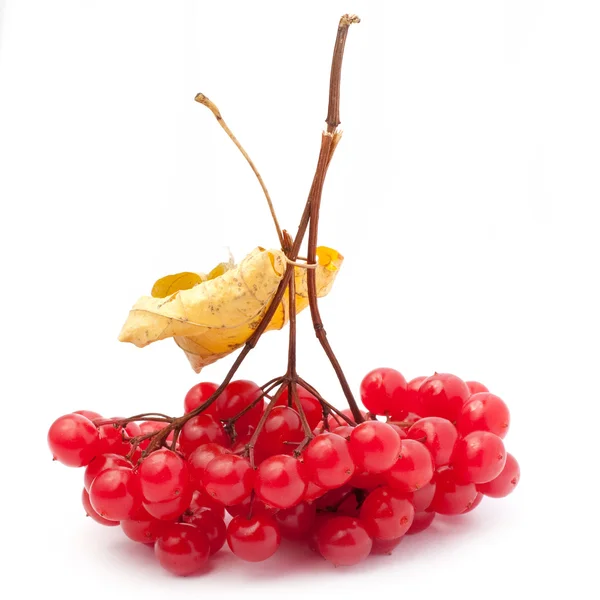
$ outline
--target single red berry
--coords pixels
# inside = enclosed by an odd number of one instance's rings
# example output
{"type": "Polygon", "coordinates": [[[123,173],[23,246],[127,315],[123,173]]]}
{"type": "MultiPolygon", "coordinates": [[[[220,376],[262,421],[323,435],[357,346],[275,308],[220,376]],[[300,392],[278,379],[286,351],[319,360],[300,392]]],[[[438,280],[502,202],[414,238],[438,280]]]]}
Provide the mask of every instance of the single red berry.
{"type": "Polygon", "coordinates": [[[362,401],[367,410],[374,414],[388,416],[395,420],[401,420],[404,415],[408,412],[407,401],[407,383],[403,375],[394,369],[386,368],[378,368],[367,374],[361,383],[360,390],[362,401]]]}
{"type": "Polygon", "coordinates": [[[430,452],[436,467],[447,465],[450,461],[455,444],[458,438],[458,433],[454,425],[446,419],[438,417],[426,417],[414,423],[407,432],[408,438],[421,441],[430,452]]]}
{"type": "Polygon", "coordinates": [[[302,502],[288,509],[278,510],[274,517],[279,526],[282,536],[289,539],[296,540],[308,539],[313,529],[316,518],[316,505],[313,503],[302,502]]]}
{"type": "Polygon", "coordinates": [[[452,464],[458,482],[482,484],[495,479],[503,470],[506,460],[506,452],[502,440],[494,434],[484,431],[476,431],[469,434],[457,442],[452,459],[452,464]]]}
{"type": "Polygon", "coordinates": [[[188,420],[183,426],[180,433],[179,440],[180,449],[183,454],[188,455],[192,453],[195,449],[204,444],[213,443],[226,447],[230,446],[231,442],[221,423],[212,416],[203,413],[188,420]]]}
{"type": "Polygon", "coordinates": [[[374,490],[367,496],[360,509],[360,517],[373,538],[387,540],[397,539],[404,535],[411,526],[415,511],[411,502],[405,498],[398,492],[388,487],[381,487],[374,490]]]}
{"type": "Polygon", "coordinates": [[[410,529],[407,531],[407,535],[413,535],[421,532],[428,528],[432,523],[435,517],[436,513],[434,512],[416,512],[410,529]]]}
{"type": "Polygon", "coordinates": [[[96,512],[106,519],[116,521],[131,519],[141,504],[141,496],[139,488],[139,482],[131,468],[118,467],[105,470],[95,477],[90,488],[89,496],[91,504],[96,512]]]}
{"type": "Polygon", "coordinates": [[[279,547],[281,539],[281,534],[278,526],[273,518],[264,513],[260,513],[248,518],[237,516],[231,520],[227,528],[227,542],[233,554],[242,559],[251,562],[261,562],[271,557],[279,547]]]}
{"type": "Polygon", "coordinates": [[[422,406],[420,401],[419,390],[422,384],[427,378],[426,376],[419,376],[409,381],[407,385],[407,393],[406,404],[408,412],[420,415],[422,411],[422,406]]]}
{"type": "Polygon", "coordinates": [[[328,518],[317,528],[316,537],[318,549],[322,556],[336,566],[350,566],[358,563],[365,559],[371,551],[373,543],[367,529],[360,519],[344,516],[328,518]]]}
{"type": "Polygon", "coordinates": [[[232,454],[224,454],[213,459],[206,467],[203,479],[204,488],[208,494],[226,506],[238,504],[250,495],[254,482],[254,472],[248,460],[232,454]]]}
{"type": "Polygon", "coordinates": [[[509,428],[510,420],[509,410],[506,404],[497,396],[488,392],[480,392],[472,395],[468,401],[463,406],[457,424],[457,428],[460,434],[464,436],[475,431],[488,431],[502,438],[506,436],[509,428]]]}
{"type": "Polygon", "coordinates": [[[49,430],[47,440],[54,459],[67,466],[74,467],[86,466],[99,452],[100,439],[98,431],[94,424],[85,416],[78,414],[70,414],[59,417],[52,425],[49,430]]]}
{"type": "MultiPolygon", "coordinates": [[[[189,413],[203,404],[211,397],[218,388],[217,384],[209,382],[202,382],[193,386],[187,393],[184,400],[184,409],[185,413],[189,413]]],[[[217,418],[216,402],[212,402],[212,404],[201,413],[203,414],[208,414],[217,418]]]]}
{"type": "Polygon", "coordinates": [[[171,499],[158,502],[145,502],[143,506],[145,509],[153,518],[165,521],[172,521],[177,519],[183,515],[189,508],[192,500],[193,494],[191,486],[186,486],[181,494],[171,499]]]}
{"type": "Polygon", "coordinates": [[[120,523],[117,521],[109,520],[104,518],[92,507],[89,496],[88,491],[84,488],[82,492],[82,503],[87,516],[91,517],[95,521],[100,524],[106,526],[115,526],[120,523]]]}
{"type": "Polygon", "coordinates": [[[304,464],[292,457],[285,455],[275,455],[263,461],[257,469],[254,484],[254,489],[257,495],[262,501],[271,506],[282,509],[290,508],[302,501],[306,490],[308,478],[304,464]]]}
{"type": "Polygon", "coordinates": [[[205,533],[209,542],[211,555],[220,550],[224,544],[226,539],[226,526],[223,519],[214,512],[209,509],[201,509],[189,517],[185,522],[195,526],[205,533]]]}
{"type": "Polygon", "coordinates": [[[422,406],[423,416],[435,416],[445,418],[452,422],[456,422],[460,414],[463,404],[470,398],[470,392],[465,382],[453,375],[444,373],[438,373],[427,378],[422,384],[419,390],[419,398],[422,406]]]}
{"type": "Polygon", "coordinates": [[[418,490],[430,482],[434,473],[434,467],[432,458],[430,452],[423,444],[417,441],[409,439],[402,440],[401,455],[391,468],[385,474],[389,486],[402,492],[413,492],[418,490]]]}
{"type": "Polygon", "coordinates": [[[304,438],[304,434],[299,414],[293,409],[286,406],[275,406],[271,411],[265,420],[263,428],[259,435],[255,448],[255,457],[257,451],[264,456],[264,458],[278,454],[291,454],[295,449],[296,445],[287,443],[288,442],[301,442],[304,438]]]}
{"type": "MultiPolygon", "coordinates": [[[[224,421],[228,420],[234,417],[261,396],[262,392],[261,388],[253,382],[245,380],[237,380],[229,383],[217,399],[215,403],[217,413],[220,419],[224,421]]],[[[235,422],[235,428],[236,434],[240,436],[246,434],[251,427],[256,427],[262,415],[264,402],[259,402],[235,422]]]]}
{"type": "MultiPolygon", "coordinates": [[[[322,408],[318,399],[308,391],[298,385],[297,390],[298,398],[303,409],[310,429],[313,430],[323,418],[322,408]]],[[[275,406],[288,406],[288,389],[286,388],[282,393],[275,406]]],[[[298,409],[292,401],[291,408],[298,409]]]]}
{"type": "Polygon", "coordinates": [[[198,528],[188,524],[177,523],[170,526],[156,542],[155,547],[155,554],[163,568],[176,575],[183,576],[190,575],[201,570],[207,562],[210,554],[210,545],[206,535],[198,528]]]}
{"type": "Polygon", "coordinates": [[[351,433],[349,444],[350,452],[357,469],[371,473],[381,473],[390,469],[399,457],[401,446],[401,439],[395,430],[387,424],[378,421],[373,420],[360,423],[351,433]]]}
{"type": "Polygon", "coordinates": [[[206,467],[215,457],[225,454],[231,454],[229,450],[218,444],[214,443],[207,443],[198,447],[188,456],[187,460],[190,472],[191,482],[195,489],[202,489],[202,481],[206,467]]]}
{"type": "Polygon", "coordinates": [[[133,467],[132,463],[123,456],[115,454],[106,454],[96,456],[85,469],[84,478],[84,487],[88,492],[95,477],[103,471],[109,468],[124,467],[132,469],[133,467]]]}
{"type": "Polygon", "coordinates": [[[158,520],[150,517],[146,520],[127,520],[121,521],[121,527],[126,536],[133,541],[146,544],[154,544],[157,540],[171,524],[167,522],[158,520]]]}
{"type": "Polygon", "coordinates": [[[477,489],[473,483],[468,483],[464,484],[457,482],[455,475],[452,469],[446,469],[437,473],[436,480],[436,489],[434,498],[429,508],[430,511],[434,511],[440,514],[449,515],[455,515],[460,514],[468,510],[476,499],[477,495],[477,489]]]}
{"type": "Polygon", "coordinates": [[[143,460],[137,469],[143,500],[147,503],[155,503],[173,500],[185,494],[191,486],[189,470],[186,461],[173,451],[163,448],[153,452],[143,460]]]}
{"type": "Polygon", "coordinates": [[[468,387],[471,394],[473,395],[477,393],[484,392],[489,392],[488,388],[483,384],[479,382],[475,381],[468,381],[464,382],[466,383],[468,387]]]}
{"type": "Polygon", "coordinates": [[[312,439],[304,453],[304,461],[309,476],[312,481],[322,488],[327,489],[337,488],[349,481],[355,470],[355,466],[350,454],[348,443],[342,437],[329,433],[323,433],[312,439]]]}
{"type": "Polygon", "coordinates": [[[514,456],[507,452],[506,462],[504,467],[499,475],[490,481],[482,484],[477,485],[478,491],[489,497],[500,498],[507,496],[514,490],[518,483],[520,478],[520,468],[518,463],[514,456]]]}

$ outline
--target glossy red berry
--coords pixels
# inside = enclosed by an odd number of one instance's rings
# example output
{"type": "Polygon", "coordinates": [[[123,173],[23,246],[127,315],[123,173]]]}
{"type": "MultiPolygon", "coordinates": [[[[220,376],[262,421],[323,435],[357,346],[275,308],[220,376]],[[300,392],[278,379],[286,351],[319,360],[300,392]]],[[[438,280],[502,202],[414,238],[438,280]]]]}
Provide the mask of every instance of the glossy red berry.
{"type": "Polygon", "coordinates": [[[468,401],[463,406],[457,424],[457,428],[460,434],[464,436],[475,431],[488,431],[502,438],[506,436],[509,428],[510,420],[509,410],[506,404],[497,396],[488,392],[481,392],[472,395],[468,401]]]}
{"type": "Polygon", "coordinates": [[[159,502],[145,502],[143,505],[148,514],[157,519],[165,521],[172,521],[177,519],[183,515],[188,510],[192,500],[193,494],[191,486],[187,486],[182,493],[182,494],[172,499],[159,502]]]}
{"type": "Polygon", "coordinates": [[[120,523],[117,521],[112,521],[104,518],[92,507],[89,496],[88,491],[84,488],[82,492],[82,503],[87,516],[91,517],[95,521],[100,524],[106,526],[115,526],[120,523]]]}
{"type": "Polygon", "coordinates": [[[506,452],[502,440],[497,436],[491,433],[483,431],[476,431],[469,434],[457,442],[452,459],[452,463],[457,482],[483,484],[495,478],[501,473],[506,461],[506,452]]]}
{"type": "Polygon", "coordinates": [[[358,563],[365,559],[371,551],[373,543],[365,525],[359,519],[346,516],[328,518],[319,526],[316,532],[316,540],[319,551],[324,558],[336,566],[350,566],[358,563]]]}
{"type": "Polygon", "coordinates": [[[183,576],[190,575],[199,571],[204,567],[208,560],[210,552],[210,545],[206,535],[198,528],[188,524],[177,523],[170,526],[156,542],[155,547],[155,554],[163,568],[176,575],[183,576]]]}
{"type": "Polygon", "coordinates": [[[295,450],[296,446],[293,442],[301,442],[304,438],[304,434],[299,414],[293,409],[286,406],[275,406],[271,411],[265,420],[263,428],[258,438],[255,448],[255,455],[257,451],[265,457],[272,456],[276,454],[291,454],[295,450]]]}
{"type": "Polygon", "coordinates": [[[207,414],[200,414],[186,422],[182,428],[180,433],[179,440],[180,449],[183,454],[188,455],[192,453],[195,449],[204,444],[213,443],[226,447],[230,446],[230,440],[221,423],[212,416],[207,414]]]}
{"type": "Polygon", "coordinates": [[[231,453],[229,450],[218,444],[214,443],[207,443],[198,447],[189,455],[187,460],[190,472],[191,483],[195,489],[202,489],[202,480],[207,466],[215,457],[231,453]]]}
{"type": "Polygon", "coordinates": [[[407,531],[407,535],[413,535],[421,532],[428,528],[432,523],[436,515],[436,512],[416,512],[411,526],[409,530],[407,531]]]}
{"type": "Polygon", "coordinates": [[[242,559],[251,562],[261,562],[271,557],[279,547],[281,540],[279,527],[273,518],[264,513],[260,513],[248,518],[237,516],[231,520],[227,528],[227,542],[233,554],[242,559]]]}
{"type": "Polygon", "coordinates": [[[421,441],[429,451],[436,467],[447,465],[450,461],[455,444],[458,438],[458,433],[456,428],[451,422],[446,419],[438,417],[426,417],[414,423],[407,432],[408,438],[421,441]]]}
{"type": "Polygon", "coordinates": [[[100,442],[98,430],[92,422],[84,416],[79,414],[70,414],[59,417],[51,426],[47,437],[48,443],[54,459],[67,466],[74,467],[86,466],[98,454],[100,442]]]}
{"type": "Polygon", "coordinates": [[[90,501],[92,506],[96,512],[106,519],[114,521],[119,521],[133,518],[137,509],[141,506],[141,497],[138,480],[130,468],[118,467],[105,470],[95,477],[89,491],[90,501]]]}
{"type": "Polygon", "coordinates": [[[203,484],[206,491],[210,496],[227,506],[238,504],[250,495],[254,482],[254,472],[248,460],[232,454],[224,454],[213,459],[206,467],[203,479],[203,484]]]}
{"type": "Polygon", "coordinates": [[[405,498],[398,492],[386,486],[375,489],[367,496],[360,509],[360,518],[374,539],[391,540],[399,538],[405,534],[412,524],[415,510],[411,502],[405,498]]]}
{"type": "Polygon", "coordinates": [[[94,458],[85,469],[84,478],[84,487],[88,492],[95,477],[103,471],[109,468],[122,467],[133,469],[132,463],[123,456],[115,454],[105,454],[94,457],[94,458]]]}
{"type": "Polygon", "coordinates": [[[357,469],[371,473],[381,473],[391,468],[400,455],[401,441],[399,435],[390,425],[374,420],[369,420],[361,423],[353,429],[349,441],[350,452],[357,469]]]}
{"type": "Polygon", "coordinates": [[[126,536],[133,541],[140,543],[153,544],[165,532],[163,531],[172,524],[149,517],[144,520],[127,520],[121,521],[121,527],[126,536]]]}
{"type": "MultiPolygon", "coordinates": [[[[313,430],[323,418],[322,409],[319,401],[313,394],[298,385],[297,390],[298,398],[303,409],[310,429],[313,430]]],[[[288,406],[288,389],[285,388],[275,406],[288,406]]],[[[298,409],[292,401],[291,408],[298,409]]]]}
{"type": "MultiPolygon", "coordinates": [[[[234,417],[262,395],[262,390],[253,382],[245,380],[237,380],[230,382],[224,390],[216,400],[216,410],[220,420],[225,421],[234,417]]],[[[262,415],[264,402],[258,402],[254,407],[247,412],[235,422],[235,428],[236,434],[240,436],[246,434],[250,428],[256,427],[262,415]]]]}
{"type": "Polygon", "coordinates": [[[427,378],[422,384],[419,390],[419,399],[422,406],[423,416],[435,416],[444,418],[454,423],[458,419],[463,405],[470,398],[470,392],[465,382],[453,375],[444,373],[438,373],[427,378]]]}
{"type": "MultiPolygon", "coordinates": [[[[123,456],[127,455],[131,451],[131,446],[126,437],[130,437],[127,433],[124,427],[116,427],[112,424],[101,425],[97,428],[100,436],[99,454],[117,454],[123,456]]],[[[131,423],[135,428],[137,434],[139,435],[140,428],[136,423],[131,423]]]]}
{"type": "Polygon", "coordinates": [[[385,474],[388,484],[393,488],[403,492],[413,492],[421,488],[429,483],[433,477],[434,469],[433,461],[429,450],[421,443],[417,441],[409,439],[404,439],[402,443],[401,455],[391,468],[385,474]]]}
{"type": "Polygon", "coordinates": [[[514,456],[507,452],[506,463],[500,474],[489,482],[477,485],[478,491],[489,497],[496,498],[501,498],[507,496],[514,490],[518,483],[520,478],[520,468],[518,463],[514,456]]]}
{"type": "Polygon", "coordinates": [[[400,420],[408,412],[407,405],[407,384],[405,378],[398,371],[388,368],[378,368],[367,374],[361,383],[360,390],[362,401],[364,405],[371,413],[379,415],[389,416],[394,420],[400,420]]]}
{"type": "Polygon", "coordinates": [[[479,382],[475,381],[466,381],[467,387],[468,385],[469,390],[472,395],[477,393],[484,392],[489,392],[488,388],[483,384],[479,382]]]}
{"type": "Polygon", "coordinates": [[[316,505],[313,503],[302,502],[288,509],[279,510],[275,513],[274,517],[279,526],[282,536],[289,539],[296,540],[307,539],[313,530],[316,518],[316,505]]]}
{"type": "Polygon", "coordinates": [[[339,487],[349,481],[355,470],[355,466],[350,454],[348,442],[339,436],[331,433],[323,433],[315,437],[309,444],[304,453],[304,461],[310,479],[320,487],[324,489],[331,489],[339,487]]]}
{"type": "Polygon", "coordinates": [[[429,508],[430,511],[434,511],[440,514],[449,515],[455,515],[460,514],[468,510],[476,499],[477,495],[477,491],[474,483],[468,483],[464,484],[457,482],[454,472],[450,469],[447,469],[438,473],[436,477],[436,489],[434,498],[429,508]]]}
{"type": "Polygon", "coordinates": [[[143,460],[137,469],[143,500],[147,503],[155,503],[173,500],[187,493],[191,487],[189,470],[186,461],[179,455],[173,451],[163,448],[153,452],[143,460]]]}
{"type": "Polygon", "coordinates": [[[275,455],[263,461],[257,469],[254,484],[254,489],[258,498],[267,504],[276,508],[285,509],[293,507],[302,501],[306,490],[308,478],[304,464],[292,457],[285,455],[275,455]]]}
{"type": "MultiPolygon", "coordinates": [[[[202,382],[193,386],[187,393],[184,400],[184,407],[185,413],[189,413],[203,404],[211,397],[218,388],[217,384],[209,382],[202,382]]],[[[213,402],[209,407],[202,412],[202,414],[208,414],[212,416],[218,417],[216,409],[216,402],[213,402]]]]}
{"type": "Polygon", "coordinates": [[[226,539],[226,526],[223,519],[219,515],[207,508],[196,511],[184,521],[195,526],[205,533],[209,542],[211,555],[220,550],[224,544],[226,539]]]}

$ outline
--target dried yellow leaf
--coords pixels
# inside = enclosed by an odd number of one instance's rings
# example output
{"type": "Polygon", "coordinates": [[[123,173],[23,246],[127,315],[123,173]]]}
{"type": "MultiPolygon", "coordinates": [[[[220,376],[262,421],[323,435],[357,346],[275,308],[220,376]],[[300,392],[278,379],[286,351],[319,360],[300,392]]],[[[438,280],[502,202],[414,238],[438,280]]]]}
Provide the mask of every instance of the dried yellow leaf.
{"type": "MultiPolygon", "coordinates": [[[[256,248],[236,266],[222,262],[208,276],[186,272],[161,278],[153,285],[152,296],[142,296],[132,308],[118,339],[142,347],[170,336],[185,353],[195,371],[199,372],[203,367],[229,354],[244,344],[259,324],[270,303],[285,272],[286,258],[282,251],[256,248]]],[[[320,246],[317,250],[318,264],[316,270],[317,294],[322,297],[328,293],[344,259],[337,251],[320,246]]],[[[295,267],[296,306],[298,313],[308,306],[307,268],[295,267]]],[[[287,292],[266,330],[281,329],[287,323],[289,307],[287,292]]]]}

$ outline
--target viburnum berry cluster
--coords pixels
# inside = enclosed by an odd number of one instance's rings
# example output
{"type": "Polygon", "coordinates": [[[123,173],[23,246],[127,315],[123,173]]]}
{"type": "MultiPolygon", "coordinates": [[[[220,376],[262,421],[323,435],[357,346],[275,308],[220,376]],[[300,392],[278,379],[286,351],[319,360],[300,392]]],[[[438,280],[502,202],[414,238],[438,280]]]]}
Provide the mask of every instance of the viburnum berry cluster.
{"type": "MultiPolygon", "coordinates": [[[[47,438],[55,459],[69,466],[85,467],[82,501],[87,514],[103,526],[120,526],[127,537],[137,542],[154,545],[156,557],[165,569],[182,576],[201,570],[210,557],[226,543],[237,557],[252,562],[265,560],[277,551],[282,537],[306,544],[335,565],[354,565],[372,553],[390,553],[406,536],[429,528],[436,515],[462,515],[476,508],[484,496],[499,498],[511,494],[520,479],[517,460],[505,451],[503,439],[509,430],[510,412],[502,399],[477,382],[465,382],[450,373],[416,378],[407,383],[397,370],[382,368],[370,372],[361,383],[364,421],[355,423],[351,411],[322,411],[321,397],[300,386],[297,394],[312,432],[307,444],[299,412],[292,407],[288,383],[281,384],[276,395],[267,393],[273,384],[261,387],[247,380],[231,381],[208,410],[187,420],[177,435],[163,437],[165,445],[147,453],[150,440],[169,423],[158,416],[138,424],[130,419],[106,419],[88,410],[59,417],[51,427],[47,438]]],[[[206,382],[194,385],[183,401],[188,416],[216,391],[218,385],[206,382]]]]}
{"type": "Polygon", "coordinates": [[[253,562],[264,561],[276,552],[283,537],[308,545],[334,565],[354,565],[373,553],[390,553],[406,534],[416,534],[430,526],[436,515],[462,515],[475,509],[485,496],[499,498],[510,494],[519,481],[519,464],[505,449],[503,440],[510,426],[507,404],[481,384],[440,373],[407,381],[400,372],[386,367],[374,370],[362,380],[360,394],[364,408],[360,408],[327,337],[318,306],[315,272],[319,211],[325,175],[339,141],[339,96],[342,60],[348,28],[359,18],[344,14],[338,28],[332,64],[328,116],[314,179],[295,238],[280,229],[262,179],[210,100],[200,93],[196,99],[210,109],[253,167],[266,194],[288,264],[269,305],[221,383],[199,382],[184,397],[184,414],[178,418],[157,412],[105,419],[99,413],[83,410],[59,417],[50,428],[47,439],[55,460],[72,467],[85,467],[82,500],[86,513],[101,525],[121,527],[126,536],[136,542],[153,545],[160,565],[176,575],[188,575],[202,570],[211,556],[226,544],[241,559],[253,562]],[[315,334],[335,372],[349,407],[341,411],[298,374],[296,366],[296,268],[306,268],[308,303],[315,334]],[[287,294],[289,329],[287,372],[260,386],[249,380],[233,379],[239,367],[265,331],[287,294]],[[308,230],[306,259],[299,258],[301,245],[308,230]]]}

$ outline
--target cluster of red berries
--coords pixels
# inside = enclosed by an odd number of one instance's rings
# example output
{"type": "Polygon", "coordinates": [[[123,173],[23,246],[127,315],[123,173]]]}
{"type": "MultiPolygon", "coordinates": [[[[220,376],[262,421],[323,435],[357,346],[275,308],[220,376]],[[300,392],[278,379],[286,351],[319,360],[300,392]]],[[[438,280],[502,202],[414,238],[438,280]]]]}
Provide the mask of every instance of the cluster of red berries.
{"type": "MultiPolygon", "coordinates": [[[[379,368],[366,375],[360,387],[366,420],[354,426],[351,411],[343,411],[349,422],[332,413],[324,420],[320,400],[299,386],[299,399],[313,436],[307,446],[300,414],[289,405],[286,388],[264,421],[250,458],[248,443],[266,408],[261,388],[249,381],[232,381],[206,411],[189,419],[171,444],[141,456],[151,439],[137,440],[168,422],[105,423],[97,413],[81,411],[58,418],[51,427],[47,438],[55,459],[69,466],[85,467],[83,501],[86,513],[102,525],[119,525],[133,541],[154,545],[156,555],[163,568],[182,576],[201,570],[210,557],[226,543],[235,555],[247,561],[262,561],[275,554],[282,537],[305,542],[334,565],[354,565],[372,553],[390,553],[406,534],[418,533],[429,526],[437,514],[456,515],[470,512],[486,497],[506,497],[519,481],[519,465],[502,443],[510,425],[507,405],[478,382],[465,382],[453,375],[437,374],[408,381],[395,369],[379,368]],[[233,442],[225,425],[234,417],[236,438],[233,442]],[[226,525],[225,510],[232,517],[226,525]]],[[[194,411],[216,391],[217,385],[203,382],[191,388],[185,399],[185,412],[194,411]]]]}

